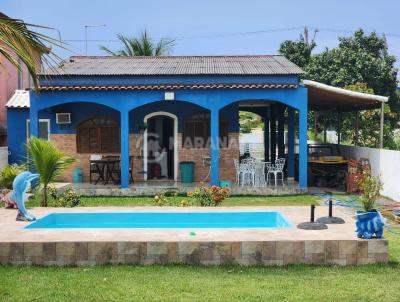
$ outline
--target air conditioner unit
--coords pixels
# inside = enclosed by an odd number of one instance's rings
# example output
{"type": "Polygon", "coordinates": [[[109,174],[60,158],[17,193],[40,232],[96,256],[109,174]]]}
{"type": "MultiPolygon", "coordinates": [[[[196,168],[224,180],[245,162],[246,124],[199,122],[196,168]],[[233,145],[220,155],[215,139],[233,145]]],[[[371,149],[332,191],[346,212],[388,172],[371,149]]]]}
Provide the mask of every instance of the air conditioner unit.
{"type": "Polygon", "coordinates": [[[71,122],[71,113],[56,113],[56,123],[59,124],[70,124],[71,122]]]}

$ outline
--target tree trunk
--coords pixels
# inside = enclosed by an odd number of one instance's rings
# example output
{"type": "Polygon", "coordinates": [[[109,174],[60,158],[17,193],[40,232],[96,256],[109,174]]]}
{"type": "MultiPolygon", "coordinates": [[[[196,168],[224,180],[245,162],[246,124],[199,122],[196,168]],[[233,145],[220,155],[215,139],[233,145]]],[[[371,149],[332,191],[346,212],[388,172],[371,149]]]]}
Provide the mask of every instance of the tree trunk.
{"type": "Polygon", "coordinates": [[[47,191],[47,186],[44,186],[43,188],[42,195],[43,193],[42,198],[42,202],[41,206],[43,207],[47,207],[48,200],[47,191]]]}

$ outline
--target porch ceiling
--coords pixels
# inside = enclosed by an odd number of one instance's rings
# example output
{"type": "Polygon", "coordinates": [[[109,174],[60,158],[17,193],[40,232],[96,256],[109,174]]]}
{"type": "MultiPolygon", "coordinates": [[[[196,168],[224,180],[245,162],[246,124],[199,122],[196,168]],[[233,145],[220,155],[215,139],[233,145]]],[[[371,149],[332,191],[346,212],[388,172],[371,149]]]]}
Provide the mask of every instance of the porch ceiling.
{"type": "Polygon", "coordinates": [[[318,82],[307,80],[303,80],[304,86],[308,88],[308,102],[309,110],[316,111],[330,111],[345,112],[381,108],[382,102],[388,102],[388,97],[357,92],[324,84],[318,82]]]}

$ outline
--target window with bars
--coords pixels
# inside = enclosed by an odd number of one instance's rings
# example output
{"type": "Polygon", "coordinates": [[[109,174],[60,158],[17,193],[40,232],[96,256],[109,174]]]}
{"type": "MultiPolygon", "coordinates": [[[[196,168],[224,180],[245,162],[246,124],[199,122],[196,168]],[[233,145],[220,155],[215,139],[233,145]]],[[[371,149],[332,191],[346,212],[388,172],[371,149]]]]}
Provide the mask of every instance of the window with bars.
{"type": "Polygon", "coordinates": [[[118,122],[106,117],[97,117],[87,120],[79,125],[77,129],[77,149],[78,153],[120,153],[120,130],[118,122]]]}
{"type": "MultiPolygon", "coordinates": [[[[184,124],[183,135],[183,139],[182,144],[183,148],[209,148],[210,144],[210,113],[203,113],[201,114],[197,114],[185,119],[184,124]]],[[[219,127],[219,134],[220,148],[226,148],[228,145],[228,123],[224,120],[220,118],[219,127]]]]}

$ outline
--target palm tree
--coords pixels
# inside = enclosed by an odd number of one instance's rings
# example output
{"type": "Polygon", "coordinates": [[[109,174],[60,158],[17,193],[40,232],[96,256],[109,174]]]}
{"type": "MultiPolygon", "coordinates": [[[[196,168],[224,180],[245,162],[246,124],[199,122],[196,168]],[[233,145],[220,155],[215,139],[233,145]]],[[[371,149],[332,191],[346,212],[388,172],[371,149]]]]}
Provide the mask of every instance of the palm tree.
{"type": "MultiPolygon", "coordinates": [[[[32,78],[34,86],[38,87],[38,81],[37,76],[43,66],[51,67],[57,64],[61,59],[55,54],[44,44],[46,43],[57,46],[63,47],[61,41],[52,38],[32,30],[28,28],[45,29],[53,29],[48,27],[30,24],[24,22],[18,19],[12,19],[1,13],[0,14],[0,54],[4,56],[7,60],[19,69],[21,69],[20,59],[27,68],[32,78]]],[[[0,63],[0,68],[4,67],[0,63]]]]}
{"type": "Polygon", "coordinates": [[[174,46],[175,40],[164,38],[160,39],[158,43],[154,44],[151,38],[148,34],[146,30],[144,30],[139,37],[135,37],[131,38],[120,34],[117,35],[118,40],[120,41],[123,46],[123,48],[117,51],[113,51],[108,48],[104,46],[100,46],[100,49],[113,56],[160,56],[168,54],[172,46],[174,46]]]}
{"type": "Polygon", "coordinates": [[[76,160],[71,157],[66,155],[54,146],[51,142],[40,139],[35,137],[31,137],[28,141],[27,146],[29,160],[33,165],[37,173],[41,174],[39,178],[40,181],[42,197],[41,202],[41,206],[46,207],[48,203],[47,201],[48,199],[48,185],[56,180],[59,175],[66,169],[72,165],[76,160]]]}

